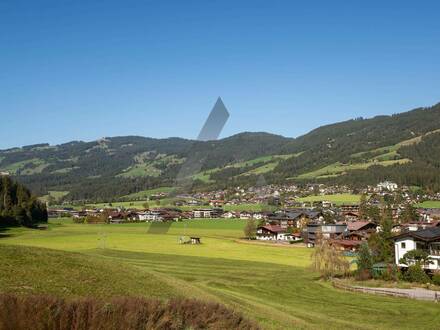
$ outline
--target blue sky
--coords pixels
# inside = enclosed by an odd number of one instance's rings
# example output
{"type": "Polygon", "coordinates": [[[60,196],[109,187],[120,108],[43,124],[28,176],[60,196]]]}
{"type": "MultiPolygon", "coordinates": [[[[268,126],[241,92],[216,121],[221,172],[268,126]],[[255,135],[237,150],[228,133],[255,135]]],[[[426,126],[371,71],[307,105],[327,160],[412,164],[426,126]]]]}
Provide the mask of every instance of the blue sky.
{"type": "Polygon", "coordinates": [[[136,135],[159,137],[177,136],[195,139],[217,98],[221,96],[231,115],[222,134],[227,136],[243,131],[265,131],[295,137],[321,125],[361,116],[370,117],[379,114],[390,114],[440,102],[440,1],[258,1],[201,0],[111,1],[35,1],[5,0],[0,3],[0,148],[45,142],[60,143],[72,140],[91,140],[105,136],[136,135]]]}

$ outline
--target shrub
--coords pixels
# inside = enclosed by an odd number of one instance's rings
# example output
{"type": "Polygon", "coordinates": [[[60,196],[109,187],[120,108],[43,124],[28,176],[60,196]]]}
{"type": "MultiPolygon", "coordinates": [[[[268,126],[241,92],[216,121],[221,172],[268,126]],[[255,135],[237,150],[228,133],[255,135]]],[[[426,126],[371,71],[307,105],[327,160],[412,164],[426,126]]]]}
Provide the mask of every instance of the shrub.
{"type": "Polygon", "coordinates": [[[388,265],[386,270],[381,274],[381,279],[387,281],[398,281],[400,277],[400,272],[397,266],[393,264],[394,265],[388,265]]]}
{"type": "Polygon", "coordinates": [[[409,266],[405,274],[404,273],[404,278],[406,281],[418,283],[427,283],[431,282],[429,277],[425,272],[420,265],[421,264],[416,264],[414,265],[409,266]]]}
{"type": "Polygon", "coordinates": [[[219,304],[203,302],[191,299],[175,299],[165,303],[157,300],[129,297],[115,298],[105,302],[91,298],[72,300],[68,300],[47,296],[27,296],[8,294],[0,294],[0,329],[54,329],[63,330],[74,329],[79,330],[110,329],[224,329],[237,329],[248,330],[259,329],[257,325],[245,319],[239,314],[219,304]]]}
{"type": "Polygon", "coordinates": [[[438,286],[440,286],[440,272],[435,272],[432,277],[432,283],[438,286]]]}
{"type": "Polygon", "coordinates": [[[358,272],[358,277],[357,275],[358,280],[366,280],[370,278],[371,278],[372,272],[373,263],[373,259],[370,248],[366,242],[362,243],[359,250],[358,257],[356,261],[358,269],[357,274],[358,272]]]}
{"type": "Polygon", "coordinates": [[[371,276],[371,271],[368,269],[361,269],[356,271],[356,280],[360,281],[364,281],[369,279],[373,276],[371,276]]]}

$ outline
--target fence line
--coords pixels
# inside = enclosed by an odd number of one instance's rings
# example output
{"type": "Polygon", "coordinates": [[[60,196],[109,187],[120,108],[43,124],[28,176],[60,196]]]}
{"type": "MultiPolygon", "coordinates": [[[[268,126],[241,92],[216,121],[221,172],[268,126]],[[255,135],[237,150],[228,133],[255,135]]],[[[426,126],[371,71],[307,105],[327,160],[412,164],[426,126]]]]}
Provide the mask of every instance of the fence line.
{"type": "Polygon", "coordinates": [[[370,293],[379,295],[390,296],[407,298],[411,298],[410,294],[406,293],[391,291],[387,291],[373,288],[361,287],[352,286],[344,284],[337,280],[333,280],[332,283],[333,287],[344,290],[348,291],[357,292],[370,293]]]}

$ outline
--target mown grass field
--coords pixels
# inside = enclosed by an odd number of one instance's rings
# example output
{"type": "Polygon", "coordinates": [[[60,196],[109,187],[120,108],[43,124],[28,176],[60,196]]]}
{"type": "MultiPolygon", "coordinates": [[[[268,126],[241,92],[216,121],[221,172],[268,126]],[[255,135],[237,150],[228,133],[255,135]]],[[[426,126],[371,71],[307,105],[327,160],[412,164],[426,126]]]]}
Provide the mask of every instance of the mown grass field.
{"type": "MultiPolygon", "coordinates": [[[[164,198],[159,200],[137,200],[117,202],[98,203],[88,204],[84,206],[76,205],[64,205],[59,207],[72,207],[76,209],[80,210],[84,208],[115,208],[138,209],[138,210],[145,209],[144,205],[147,203],[149,208],[154,208],[165,207],[174,208],[176,207],[184,211],[207,207],[211,209],[211,206],[186,206],[188,205],[180,206],[175,206],[174,202],[177,200],[174,198],[164,198]]],[[[247,211],[251,212],[266,211],[272,211],[276,209],[276,207],[266,204],[252,204],[242,203],[244,204],[230,205],[224,205],[222,208],[226,211],[247,211]]]]}
{"type": "Polygon", "coordinates": [[[416,204],[416,207],[427,208],[440,208],[440,201],[427,201],[420,203],[416,204]]]}
{"type": "Polygon", "coordinates": [[[309,196],[297,199],[299,200],[297,201],[306,202],[310,202],[329,201],[336,204],[336,205],[347,204],[356,204],[360,202],[360,199],[361,195],[353,194],[334,194],[332,195],[325,195],[309,196]]]}
{"type": "Polygon", "coordinates": [[[284,247],[250,244],[239,240],[245,222],[240,220],[191,220],[172,224],[169,228],[165,225],[148,225],[144,223],[112,225],[94,225],[74,224],[69,220],[52,220],[46,230],[34,230],[18,228],[0,232],[0,291],[31,293],[49,293],[67,297],[87,296],[108,297],[118,295],[131,295],[160,298],[179,296],[221,302],[242,312],[268,329],[416,329],[437,329],[440,322],[439,306],[432,303],[338,291],[319,279],[309,268],[311,249],[288,246],[284,247]],[[181,245],[177,241],[181,235],[202,237],[202,245],[181,245]]]}

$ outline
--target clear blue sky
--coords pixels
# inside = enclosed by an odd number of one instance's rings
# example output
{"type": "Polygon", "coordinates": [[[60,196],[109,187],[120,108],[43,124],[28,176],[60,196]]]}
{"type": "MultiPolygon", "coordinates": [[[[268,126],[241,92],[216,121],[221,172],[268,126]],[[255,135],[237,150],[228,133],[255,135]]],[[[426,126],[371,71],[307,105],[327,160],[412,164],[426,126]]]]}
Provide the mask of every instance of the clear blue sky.
{"type": "Polygon", "coordinates": [[[321,125],[361,116],[366,117],[405,111],[415,107],[431,105],[440,101],[440,1],[248,1],[230,0],[82,1],[36,1],[4,0],[0,3],[0,148],[45,142],[60,143],[72,140],[91,140],[105,136],[136,135],[159,137],[177,136],[195,139],[218,96],[222,97],[231,115],[221,136],[227,136],[243,131],[266,131],[289,136],[297,136],[321,125]]]}

